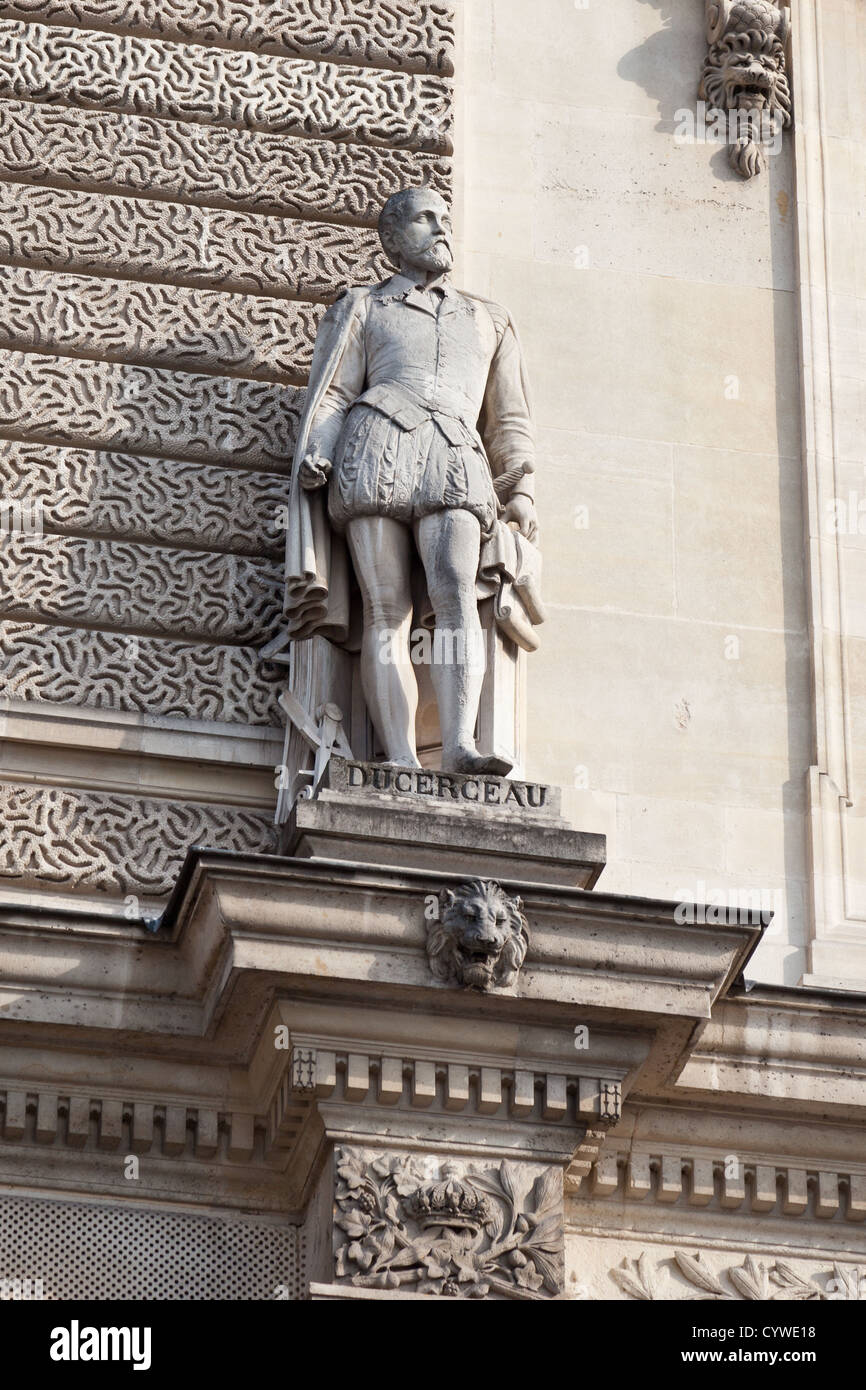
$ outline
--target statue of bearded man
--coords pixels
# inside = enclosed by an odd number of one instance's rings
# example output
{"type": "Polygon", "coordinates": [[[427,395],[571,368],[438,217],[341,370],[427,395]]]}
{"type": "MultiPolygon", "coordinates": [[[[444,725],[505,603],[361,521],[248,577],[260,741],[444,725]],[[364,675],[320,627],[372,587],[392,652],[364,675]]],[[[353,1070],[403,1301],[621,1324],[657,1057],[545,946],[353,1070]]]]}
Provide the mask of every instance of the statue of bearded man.
{"type": "Polygon", "coordinates": [[[365,701],[388,764],[419,768],[415,737],[418,690],[409,650],[414,617],[436,626],[431,677],[439,710],[443,771],[506,775],[512,763],[478,753],[474,736],[484,672],[479,598],[492,596],[499,629],[522,647],[537,647],[531,627],[543,617],[537,595],[537,522],[533,495],[534,449],[526,378],[518,336],[508,313],[494,303],[455,291],[448,278],[453,262],[451,222],[447,205],[435,191],[425,188],[398,192],[385,203],[378,226],[383,249],[397,272],[381,285],[348,289],[326,313],[319,327],[292,475],[287,543],[285,610],[288,636],[296,640],[322,635],[339,646],[352,647],[354,599],[362,604],[361,678],[365,701]]]}

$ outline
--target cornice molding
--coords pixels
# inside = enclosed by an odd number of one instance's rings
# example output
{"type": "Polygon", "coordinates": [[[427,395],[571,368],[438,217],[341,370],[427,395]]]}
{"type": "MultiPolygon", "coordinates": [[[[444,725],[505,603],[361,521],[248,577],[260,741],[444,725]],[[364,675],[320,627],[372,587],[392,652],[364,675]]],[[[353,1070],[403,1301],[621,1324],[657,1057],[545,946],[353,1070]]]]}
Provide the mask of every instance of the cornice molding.
{"type": "Polygon", "coordinates": [[[619,1150],[614,1136],[593,1165],[588,1179],[580,1184],[570,1182],[569,1191],[593,1199],[611,1199],[652,1206],[702,1208],[713,1212],[743,1215],[769,1215],[826,1220],[838,1219],[858,1223],[866,1220],[866,1162],[847,1165],[838,1170],[782,1163],[766,1155],[758,1159],[697,1150],[619,1150]]]}

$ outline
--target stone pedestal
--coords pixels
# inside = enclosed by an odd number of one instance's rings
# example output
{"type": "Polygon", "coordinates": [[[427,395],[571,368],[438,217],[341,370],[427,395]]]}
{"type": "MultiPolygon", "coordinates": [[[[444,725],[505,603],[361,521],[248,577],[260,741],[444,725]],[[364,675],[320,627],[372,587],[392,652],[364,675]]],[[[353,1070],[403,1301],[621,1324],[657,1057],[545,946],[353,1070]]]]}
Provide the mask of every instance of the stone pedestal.
{"type": "Polygon", "coordinates": [[[595,885],[605,864],[605,836],[575,830],[561,817],[559,788],[489,776],[483,777],[396,768],[333,758],[317,798],[298,800],[284,832],[282,852],[308,858],[330,858],[431,869],[446,867],[450,871],[520,879],[588,889],[595,885]]]}
{"type": "Polygon", "coordinates": [[[305,1212],[307,1294],[316,1299],[451,1297],[533,1300],[563,1297],[564,1184],[587,1176],[632,1087],[667,1077],[708,1020],[713,1003],[735,978],[760,936],[761,925],[745,919],[707,931],[681,922],[675,906],[587,893],[604,865],[604,837],[575,831],[560,816],[558,791],[539,785],[373,766],[334,759],[318,798],[299,801],[285,832],[283,859],[202,863],[200,889],[186,888],[193,922],[229,933],[224,980],[229,1009],[235,988],[249,990],[249,971],[265,970],[274,992],[251,1067],[269,1095],[269,1143],[273,1156],[282,1155],[293,1208],[305,1212]]]}

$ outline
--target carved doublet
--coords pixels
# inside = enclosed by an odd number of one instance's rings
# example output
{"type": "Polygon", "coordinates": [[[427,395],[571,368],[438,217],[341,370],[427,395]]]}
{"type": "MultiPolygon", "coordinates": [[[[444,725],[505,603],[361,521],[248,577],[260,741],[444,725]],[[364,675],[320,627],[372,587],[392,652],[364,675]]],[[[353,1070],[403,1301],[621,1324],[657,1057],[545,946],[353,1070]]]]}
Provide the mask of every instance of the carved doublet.
{"type": "Polygon", "coordinates": [[[374,291],[367,300],[364,335],[368,388],[383,383],[399,383],[440,409],[465,420],[474,426],[480,414],[491,363],[500,339],[492,316],[480,301],[473,301],[450,288],[444,296],[436,290],[423,294],[414,289],[400,296],[374,291]]]}
{"type": "Polygon", "coordinates": [[[498,512],[491,471],[477,427],[492,363],[501,339],[495,320],[481,302],[471,300],[448,287],[422,291],[399,275],[365,296],[353,331],[354,389],[364,386],[349,409],[337,446],[329,494],[329,513],[332,524],[340,531],[353,517],[382,514],[409,524],[426,514],[448,508],[467,510],[477,517],[484,535],[490,535],[498,512]]]}

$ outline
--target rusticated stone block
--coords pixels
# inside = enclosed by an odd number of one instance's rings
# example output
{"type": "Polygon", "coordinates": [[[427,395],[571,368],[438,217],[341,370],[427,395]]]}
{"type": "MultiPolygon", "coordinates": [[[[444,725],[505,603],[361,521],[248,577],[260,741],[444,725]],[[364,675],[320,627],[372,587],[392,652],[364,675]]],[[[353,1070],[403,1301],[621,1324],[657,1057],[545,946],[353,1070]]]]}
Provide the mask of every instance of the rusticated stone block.
{"type": "Polygon", "coordinates": [[[282,0],[279,5],[252,4],[249,0],[21,0],[0,4],[0,16],[30,20],[37,18],[54,25],[69,24],[101,30],[119,29],[127,32],[288,54],[292,56],[334,58],[416,71],[453,74],[454,25],[452,4],[434,0],[329,0],[323,5],[320,0],[282,0]]]}
{"type": "Polygon", "coordinates": [[[345,285],[386,278],[390,272],[373,229],[287,219],[278,220],[220,209],[28,185],[0,183],[0,221],[3,227],[0,260],[62,270],[203,287],[238,293],[255,293],[329,300],[345,285]]]}
{"type": "Polygon", "coordinates": [[[0,550],[0,613],[11,618],[74,624],[77,620],[92,625],[152,634],[187,635],[245,644],[261,644],[271,635],[279,614],[280,569],[275,563],[210,552],[178,551],[138,544],[46,535],[10,535],[0,550]]]}
{"type": "Polygon", "coordinates": [[[280,727],[283,718],[277,702],[286,677],[280,668],[263,664],[255,648],[189,643],[140,636],[133,644],[126,635],[98,630],[6,622],[0,623],[0,670],[7,698],[227,723],[280,727]]]}
{"type": "Polygon", "coordinates": [[[267,380],[303,383],[309,369],[317,325],[324,311],[320,305],[110,279],[0,265],[0,294],[4,308],[0,326],[0,346],[204,372],[231,373],[267,380]]]}
{"type": "Polygon", "coordinates": [[[243,380],[172,372],[139,366],[88,361],[0,350],[0,435],[212,461],[288,471],[303,394],[302,390],[243,380]]]}
{"type": "Polygon", "coordinates": [[[374,226],[384,200],[401,187],[427,183],[449,197],[451,160],[443,156],[308,139],[287,140],[285,136],[154,119],[149,117],[38,106],[10,99],[0,105],[0,178],[101,191],[127,192],[283,216],[313,216],[374,226]]]}
{"type": "Polygon", "coordinates": [[[403,148],[419,148],[445,153],[450,152],[451,85],[435,76],[356,67],[188,44],[183,46],[126,34],[100,33],[0,19],[0,98],[49,102],[223,126],[403,148]]]}
{"type": "Polygon", "coordinates": [[[42,502],[44,530],[55,532],[67,531],[182,546],[206,547],[238,554],[265,555],[281,560],[285,542],[280,510],[287,503],[288,483],[283,475],[201,465],[195,463],[0,439],[0,493],[3,499],[33,509],[42,502]]]}
{"type": "Polygon", "coordinates": [[[184,803],[37,786],[0,786],[0,813],[7,831],[0,853],[0,878],[11,878],[20,884],[97,889],[117,894],[140,893],[160,898],[170,891],[187,849],[196,844],[248,853],[273,853],[273,828],[269,816],[223,806],[184,803]]]}

